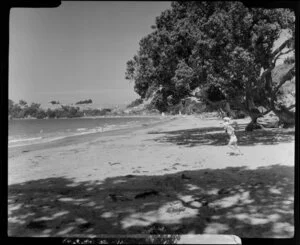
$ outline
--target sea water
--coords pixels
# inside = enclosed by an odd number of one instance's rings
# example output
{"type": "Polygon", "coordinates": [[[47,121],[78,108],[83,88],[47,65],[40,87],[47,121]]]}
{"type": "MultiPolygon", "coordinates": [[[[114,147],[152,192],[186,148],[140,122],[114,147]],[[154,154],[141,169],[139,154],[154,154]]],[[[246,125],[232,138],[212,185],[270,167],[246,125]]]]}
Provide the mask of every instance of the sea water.
{"type": "Polygon", "coordinates": [[[13,147],[34,144],[48,142],[72,136],[102,132],[139,126],[160,121],[161,117],[113,117],[109,118],[83,118],[61,119],[42,119],[10,120],[9,123],[9,128],[8,147],[13,147]]]}

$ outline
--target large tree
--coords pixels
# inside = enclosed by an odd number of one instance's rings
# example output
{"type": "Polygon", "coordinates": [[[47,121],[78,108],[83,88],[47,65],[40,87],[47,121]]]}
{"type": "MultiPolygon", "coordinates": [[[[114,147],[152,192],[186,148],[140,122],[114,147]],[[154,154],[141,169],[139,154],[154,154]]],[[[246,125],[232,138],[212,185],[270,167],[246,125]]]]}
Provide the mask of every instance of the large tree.
{"type": "Polygon", "coordinates": [[[167,111],[170,106],[181,103],[182,99],[191,96],[192,92],[198,89],[199,98],[207,103],[223,105],[226,111],[231,114],[230,106],[237,105],[251,116],[252,124],[256,124],[256,119],[263,114],[258,111],[257,106],[262,106],[268,111],[273,110],[284,124],[294,124],[294,112],[290,111],[293,106],[286,107],[279,98],[281,87],[294,76],[295,67],[294,63],[290,64],[278,81],[274,81],[272,73],[276,67],[277,61],[281,56],[294,51],[293,41],[295,36],[294,22],[295,18],[293,13],[287,9],[275,9],[247,8],[240,2],[172,2],[171,8],[163,12],[157,18],[152,32],[141,40],[139,51],[127,64],[126,78],[135,81],[135,91],[144,99],[151,99],[156,108],[162,111],[167,111]],[[290,38],[274,50],[274,44],[284,29],[290,33],[290,38]]]}

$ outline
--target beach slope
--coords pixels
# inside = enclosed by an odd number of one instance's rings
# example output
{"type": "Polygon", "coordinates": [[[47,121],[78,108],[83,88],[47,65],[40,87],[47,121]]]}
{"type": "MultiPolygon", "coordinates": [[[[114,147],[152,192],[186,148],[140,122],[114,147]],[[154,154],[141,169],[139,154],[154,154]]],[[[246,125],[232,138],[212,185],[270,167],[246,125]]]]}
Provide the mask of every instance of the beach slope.
{"type": "Polygon", "coordinates": [[[24,148],[11,154],[8,160],[8,203],[8,234],[12,236],[44,236],[95,237],[100,234],[230,234],[242,237],[292,237],[294,233],[293,217],[294,191],[294,129],[269,129],[265,131],[245,132],[244,128],[250,119],[237,120],[239,127],[236,133],[243,155],[232,155],[227,145],[228,139],[221,125],[221,120],[214,118],[203,118],[195,116],[177,117],[160,124],[112,133],[85,136],[81,139],[69,139],[63,143],[24,148]]]}

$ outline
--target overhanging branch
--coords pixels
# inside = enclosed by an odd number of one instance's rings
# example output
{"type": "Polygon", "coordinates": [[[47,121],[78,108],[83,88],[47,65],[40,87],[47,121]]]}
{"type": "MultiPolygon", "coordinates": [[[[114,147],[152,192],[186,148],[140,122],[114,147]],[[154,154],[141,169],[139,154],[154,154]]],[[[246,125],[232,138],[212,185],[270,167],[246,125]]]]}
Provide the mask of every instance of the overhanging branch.
{"type": "Polygon", "coordinates": [[[265,70],[262,74],[258,79],[258,81],[263,81],[263,80],[266,76],[267,74],[271,73],[271,72],[275,66],[276,65],[272,65],[272,66],[265,70]]]}
{"type": "Polygon", "coordinates": [[[285,52],[281,52],[274,58],[273,65],[275,66],[277,60],[283,55],[285,55],[295,50],[293,49],[289,49],[289,50],[285,52]]]}
{"type": "Polygon", "coordinates": [[[268,110],[262,113],[263,116],[267,114],[272,111],[272,109],[268,109],[268,110]]]}
{"type": "Polygon", "coordinates": [[[295,105],[292,105],[288,107],[287,106],[287,110],[289,110],[295,107],[297,105],[293,104],[295,105]]]}
{"type": "Polygon", "coordinates": [[[280,45],[272,54],[273,58],[274,57],[284,49],[293,39],[293,37],[290,38],[280,45]]]}
{"type": "Polygon", "coordinates": [[[284,84],[285,83],[293,78],[294,74],[295,65],[294,67],[293,65],[293,67],[289,69],[287,73],[284,75],[282,79],[278,85],[279,86],[276,86],[273,92],[273,94],[276,94],[279,90],[284,84]]]}

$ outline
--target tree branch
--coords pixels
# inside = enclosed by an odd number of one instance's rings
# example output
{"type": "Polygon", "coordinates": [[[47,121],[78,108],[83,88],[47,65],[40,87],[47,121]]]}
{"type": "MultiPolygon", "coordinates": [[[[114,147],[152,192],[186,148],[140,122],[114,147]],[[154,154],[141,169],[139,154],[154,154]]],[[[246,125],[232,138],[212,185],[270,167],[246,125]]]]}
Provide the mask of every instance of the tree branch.
{"type": "Polygon", "coordinates": [[[288,53],[293,51],[295,49],[289,49],[289,50],[285,52],[281,52],[293,39],[293,37],[291,37],[279,46],[272,54],[274,61],[270,64],[272,64],[271,67],[267,68],[262,74],[259,78],[258,81],[262,81],[265,77],[266,75],[272,71],[275,66],[277,60],[280,56],[288,53]]]}
{"type": "Polygon", "coordinates": [[[272,111],[272,109],[268,109],[268,110],[262,113],[263,116],[267,114],[272,111]]]}
{"type": "Polygon", "coordinates": [[[286,108],[289,110],[295,107],[297,105],[293,104],[295,105],[292,105],[286,108]]]}
{"type": "Polygon", "coordinates": [[[275,66],[276,65],[272,65],[272,66],[265,70],[262,74],[258,79],[258,81],[262,81],[265,77],[266,75],[272,71],[275,66]]]}
{"type": "Polygon", "coordinates": [[[293,37],[290,38],[280,45],[272,54],[273,58],[274,57],[286,47],[293,39],[293,37]]]}
{"type": "Polygon", "coordinates": [[[273,94],[276,94],[283,85],[286,82],[292,79],[295,74],[294,72],[295,66],[294,66],[292,67],[288,70],[288,71],[283,77],[278,85],[277,85],[273,91],[273,94]]]}
{"type": "Polygon", "coordinates": [[[272,63],[275,67],[276,62],[281,56],[289,53],[295,50],[293,49],[289,49],[289,50],[285,52],[281,52],[275,57],[273,62],[272,63]]]}

